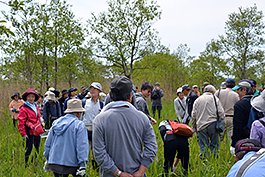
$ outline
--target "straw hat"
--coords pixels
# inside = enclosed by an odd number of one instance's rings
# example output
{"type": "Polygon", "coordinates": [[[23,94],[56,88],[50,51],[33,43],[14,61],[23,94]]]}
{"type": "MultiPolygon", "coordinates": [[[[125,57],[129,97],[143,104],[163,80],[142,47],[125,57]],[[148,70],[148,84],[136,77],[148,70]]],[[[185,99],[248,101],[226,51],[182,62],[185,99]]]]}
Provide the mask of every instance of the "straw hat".
{"type": "Polygon", "coordinates": [[[83,112],[86,110],[82,107],[82,103],[81,100],[77,99],[72,99],[68,101],[67,104],[67,110],[66,108],[65,113],[81,112],[83,112]]]}
{"type": "Polygon", "coordinates": [[[264,90],[261,94],[261,95],[256,96],[252,97],[251,102],[252,107],[254,107],[257,111],[261,112],[265,112],[265,92],[264,90]]]}
{"type": "Polygon", "coordinates": [[[55,94],[53,92],[49,92],[47,98],[47,100],[51,100],[56,101],[55,94]]]}

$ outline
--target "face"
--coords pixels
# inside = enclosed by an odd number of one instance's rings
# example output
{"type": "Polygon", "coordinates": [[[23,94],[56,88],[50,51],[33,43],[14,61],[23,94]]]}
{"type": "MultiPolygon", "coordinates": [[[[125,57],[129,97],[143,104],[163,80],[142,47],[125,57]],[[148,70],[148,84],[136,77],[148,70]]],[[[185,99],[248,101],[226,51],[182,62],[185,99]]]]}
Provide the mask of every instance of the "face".
{"type": "Polygon", "coordinates": [[[49,100],[49,101],[52,105],[54,101],[53,100],[49,100]]]}
{"type": "Polygon", "coordinates": [[[181,100],[182,99],[184,98],[184,93],[182,92],[178,94],[178,96],[181,100]]]}
{"type": "Polygon", "coordinates": [[[26,98],[29,103],[33,104],[35,99],[35,95],[33,94],[28,94],[27,98],[26,98]]]}
{"type": "Polygon", "coordinates": [[[69,94],[71,94],[71,97],[75,97],[76,95],[76,91],[73,91],[69,94]]]}
{"type": "Polygon", "coordinates": [[[43,102],[42,101],[42,97],[38,97],[40,98],[36,101],[39,103],[43,102]]]}
{"type": "Polygon", "coordinates": [[[98,96],[100,92],[101,91],[91,86],[89,91],[90,91],[91,98],[92,97],[98,97],[98,96]]]}
{"type": "Polygon", "coordinates": [[[83,94],[85,94],[85,89],[82,89],[81,92],[83,94]]]}
{"type": "Polygon", "coordinates": [[[156,90],[159,90],[160,88],[159,84],[158,86],[157,84],[155,87],[156,90]]]}
{"type": "Polygon", "coordinates": [[[68,96],[68,93],[66,93],[62,96],[65,98],[69,97],[68,96]]]}
{"type": "Polygon", "coordinates": [[[198,88],[196,87],[192,90],[196,93],[198,92],[198,88]]]}
{"type": "Polygon", "coordinates": [[[142,90],[141,92],[144,97],[147,98],[151,95],[152,90],[149,88],[150,89],[142,90]]]}
{"type": "Polygon", "coordinates": [[[184,95],[188,96],[186,95],[188,95],[188,91],[187,90],[183,90],[184,95]]]}
{"type": "Polygon", "coordinates": [[[18,96],[16,96],[18,95],[14,96],[14,100],[17,101],[18,101],[18,96]]]}
{"type": "Polygon", "coordinates": [[[238,94],[240,98],[241,98],[246,95],[246,88],[243,88],[241,91],[240,87],[237,91],[238,94]]]}

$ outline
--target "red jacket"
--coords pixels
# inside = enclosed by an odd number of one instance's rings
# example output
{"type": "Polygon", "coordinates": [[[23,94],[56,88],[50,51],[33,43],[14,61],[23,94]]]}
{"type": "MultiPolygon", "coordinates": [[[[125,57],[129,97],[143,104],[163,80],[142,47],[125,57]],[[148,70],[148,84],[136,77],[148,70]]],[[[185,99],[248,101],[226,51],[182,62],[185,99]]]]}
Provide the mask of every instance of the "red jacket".
{"type": "Polygon", "coordinates": [[[41,121],[40,116],[40,111],[37,105],[38,119],[35,113],[28,105],[24,104],[23,104],[19,111],[18,120],[19,121],[18,125],[18,129],[22,136],[22,137],[26,135],[33,135],[33,130],[27,125],[31,125],[37,123],[37,120],[41,121]]]}

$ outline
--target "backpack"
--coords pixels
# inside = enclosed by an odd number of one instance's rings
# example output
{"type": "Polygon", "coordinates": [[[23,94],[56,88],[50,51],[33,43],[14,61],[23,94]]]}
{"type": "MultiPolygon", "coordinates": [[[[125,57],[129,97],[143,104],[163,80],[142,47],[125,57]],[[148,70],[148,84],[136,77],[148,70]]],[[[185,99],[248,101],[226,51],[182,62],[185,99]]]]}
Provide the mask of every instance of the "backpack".
{"type": "Polygon", "coordinates": [[[173,131],[173,133],[187,137],[192,137],[194,133],[193,129],[191,127],[186,124],[180,123],[174,120],[170,120],[168,119],[167,121],[170,125],[173,131]]]}

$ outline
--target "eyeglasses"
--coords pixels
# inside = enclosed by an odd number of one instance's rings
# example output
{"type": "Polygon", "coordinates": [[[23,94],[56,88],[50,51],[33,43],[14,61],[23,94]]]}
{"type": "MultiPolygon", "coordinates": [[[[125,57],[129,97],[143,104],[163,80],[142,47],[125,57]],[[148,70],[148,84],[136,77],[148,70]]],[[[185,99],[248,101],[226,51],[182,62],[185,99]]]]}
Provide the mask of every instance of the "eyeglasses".
{"type": "Polygon", "coordinates": [[[151,93],[151,91],[148,91],[148,93],[151,93]]]}

